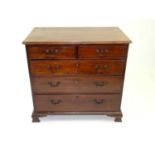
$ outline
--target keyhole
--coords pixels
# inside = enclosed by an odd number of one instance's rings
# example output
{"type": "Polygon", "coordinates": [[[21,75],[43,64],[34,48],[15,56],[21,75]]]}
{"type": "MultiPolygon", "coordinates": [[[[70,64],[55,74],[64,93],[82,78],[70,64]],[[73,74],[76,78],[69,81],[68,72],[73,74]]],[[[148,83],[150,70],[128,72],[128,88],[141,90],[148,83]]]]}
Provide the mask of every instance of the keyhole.
{"type": "Polygon", "coordinates": [[[60,70],[60,65],[57,65],[55,66],[56,70],[60,70]]]}
{"type": "Polygon", "coordinates": [[[80,96],[75,96],[76,99],[80,98],[78,97],[80,96]]]}
{"type": "Polygon", "coordinates": [[[75,84],[78,84],[79,82],[79,80],[75,80],[75,84]]]}
{"type": "Polygon", "coordinates": [[[76,67],[78,68],[80,66],[77,62],[76,67]]]}

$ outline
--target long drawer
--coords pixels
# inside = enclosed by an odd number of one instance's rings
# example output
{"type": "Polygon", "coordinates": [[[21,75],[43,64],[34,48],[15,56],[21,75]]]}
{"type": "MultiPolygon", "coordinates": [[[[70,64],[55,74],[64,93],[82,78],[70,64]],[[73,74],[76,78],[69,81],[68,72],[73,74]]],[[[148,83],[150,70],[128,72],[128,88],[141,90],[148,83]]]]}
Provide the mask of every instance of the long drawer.
{"type": "Polygon", "coordinates": [[[33,91],[35,94],[58,93],[118,93],[121,91],[123,82],[123,78],[119,76],[110,77],[104,76],[80,76],[64,77],[59,76],[55,77],[37,77],[32,79],[33,83],[32,88],[33,86],[33,91]]]}
{"type": "Polygon", "coordinates": [[[91,112],[114,111],[119,111],[120,109],[120,103],[121,99],[120,95],[112,94],[114,95],[34,95],[35,110],[38,112],[89,112],[87,111],[91,112]]]}
{"type": "Polygon", "coordinates": [[[38,60],[39,61],[31,61],[30,64],[31,71],[32,75],[52,75],[77,74],[93,74],[112,75],[122,75],[124,71],[125,65],[125,60],[95,60],[97,61],[89,60],[85,60],[87,61],[81,60],[61,60],[57,61],[53,60],[53,61],[46,60],[42,61],[38,60]]]}

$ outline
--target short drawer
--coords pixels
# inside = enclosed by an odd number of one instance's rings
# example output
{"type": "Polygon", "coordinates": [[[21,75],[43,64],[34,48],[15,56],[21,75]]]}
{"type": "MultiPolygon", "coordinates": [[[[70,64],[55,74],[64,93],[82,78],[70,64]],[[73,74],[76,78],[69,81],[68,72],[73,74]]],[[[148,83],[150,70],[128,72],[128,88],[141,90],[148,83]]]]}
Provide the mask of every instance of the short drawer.
{"type": "Polygon", "coordinates": [[[126,57],[127,55],[127,53],[128,45],[110,44],[111,45],[107,44],[109,45],[93,45],[87,46],[89,45],[84,45],[79,47],[79,58],[89,58],[93,59],[98,58],[107,58],[105,57],[113,58],[117,58],[126,57]]]}
{"type": "Polygon", "coordinates": [[[61,77],[57,76],[59,77],[40,77],[34,78],[32,79],[33,83],[32,88],[33,86],[33,92],[36,94],[47,94],[52,93],[56,94],[63,93],[120,93],[121,91],[122,86],[123,82],[123,78],[119,76],[112,77],[104,76],[106,77],[100,76],[85,76],[77,77],[79,76],[73,77],[61,77]]]}
{"type": "Polygon", "coordinates": [[[113,75],[123,75],[125,66],[125,61],[123,60],[95,60],[97,61],[89,60],[84,61],[82,60],[73,60],[51,61],[45,60],[47,61],[31,61],[30,64],[31,71],[32,75],[59,75],[78,74],[94,74],[113,75]]]}
{"type": "Polygon", "coordinates": [[[114,94],[112,95],[35,95],[34,97],[35,111],[40,112],[89,112],[93,112],[112,111],[119,111],[120,109],[120,105],[121,99],[120,95],[114,94]]]}
{"type": "Polygon", "coordinates": [[[37,46],[28,46],[27,49],[29,59],[64,59],[75,58],[75,47],[73,46],[53,46],[39,45],[37,46]]]}

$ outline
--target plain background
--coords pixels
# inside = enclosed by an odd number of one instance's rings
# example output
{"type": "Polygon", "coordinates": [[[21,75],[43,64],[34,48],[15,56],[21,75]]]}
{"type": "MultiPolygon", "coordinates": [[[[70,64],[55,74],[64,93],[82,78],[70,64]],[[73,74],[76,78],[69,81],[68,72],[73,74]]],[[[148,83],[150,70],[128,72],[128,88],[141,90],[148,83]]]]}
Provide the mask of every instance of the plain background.
{"type": "Polygon", "coordinates": [[[39,155],[46,154],[60,155],[64,154],[69,155],[90,155],[117,154],[121,155],[128,154],[155,155],[155,150],[154,146],[155,140],[155,19],[155,14],[153,0],[76,0],[14,0],[1,0],[0,5],[0,81],[0,154],[7,155],[12,154],[21,155],[35,154],[39,155]],[[41,119],[42,123],[31,123],[32,104],[29,79],[26,59],[25,48],[21,43],[34,26],[119,26],[128,36],[134,42],[130,45],[123,96],[122,105],[122,110],[124,114],[123,123],[114,123],[112,118],[101,116],[53,116],[41,119]]]}

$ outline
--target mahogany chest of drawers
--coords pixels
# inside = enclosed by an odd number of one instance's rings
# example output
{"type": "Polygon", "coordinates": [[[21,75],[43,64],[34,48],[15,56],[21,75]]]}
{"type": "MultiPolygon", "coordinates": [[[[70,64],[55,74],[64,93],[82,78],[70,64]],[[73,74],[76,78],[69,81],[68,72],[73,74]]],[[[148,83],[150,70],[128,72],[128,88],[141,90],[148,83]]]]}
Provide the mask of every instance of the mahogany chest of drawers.
{"type": "Polygon", "coordinates": [[[121,121],[122,116],[121,107],[121,102],[126,64],[129,43],[131,42],[119,28],[115,27],[107,27],[81,28],[83,27],[75,28],[57,28],[34,28],[32,31],[24,41],[26,49],[31,86],[34,110],[32,114],[32,122],[39,122],[39,117],[54,114],[101,114],[114,117],[116,121],[121,121]]]}

